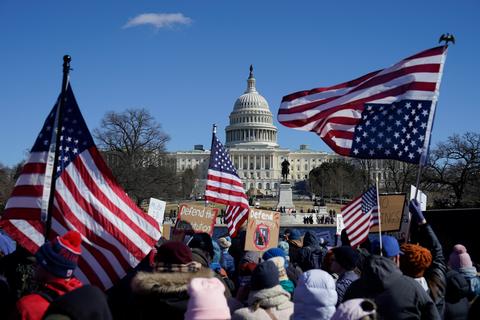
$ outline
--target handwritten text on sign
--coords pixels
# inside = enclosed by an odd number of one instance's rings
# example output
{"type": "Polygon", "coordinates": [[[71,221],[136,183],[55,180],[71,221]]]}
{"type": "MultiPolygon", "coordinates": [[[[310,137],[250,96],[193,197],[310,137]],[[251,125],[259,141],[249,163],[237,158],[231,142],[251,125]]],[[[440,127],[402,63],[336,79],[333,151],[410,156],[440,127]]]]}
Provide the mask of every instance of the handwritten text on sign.
{"type": "Polygon", "coordinates": [[[189,223],[195,232],[204,232],[213,235],[214,225],[215,221],[218,214],[218,208],[213,208],[202,206],[198,206],[192,205],[182,204],[179,211],[178,216],[178,220],[184,221],[189,223]]]}

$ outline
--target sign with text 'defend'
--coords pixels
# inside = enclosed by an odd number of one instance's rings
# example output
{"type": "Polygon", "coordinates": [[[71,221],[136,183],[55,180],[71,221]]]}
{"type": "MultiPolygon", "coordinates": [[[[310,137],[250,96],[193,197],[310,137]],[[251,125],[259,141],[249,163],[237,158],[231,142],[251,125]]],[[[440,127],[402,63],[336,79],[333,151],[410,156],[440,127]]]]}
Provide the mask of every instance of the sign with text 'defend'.
{"type": "MultiPolygon", "coordinates": [[[[381,228],[382,232],[391,231],[399,231],[402,223],[402,219],[406,206],[406,194],[389,194],[387,195],[380,195],[380,208],[381,228]]],[[[379,226],[375,226],[370,229],[370,232],[379,232],[379,226]]]]}
{"type": "Polygon", "coordinates": [[[177,219],[176,229],[178,228],[180,221],[183,221],[182,225],[189,225],[194,232],[198,233],[202,232],[207,233],[212,236],[214,230],[214,226],[219,209],[210,207],[194,205],[181,204],[178,214],[177,219]]]}
{"type": "Polygon", "coordinates": [[[247,223],[247,227],[245,245],[245,251],[265,251],[278,245],[278,241],[280,226],[280,213],[275,211],[260,210],[251,207],[247,223]]]}

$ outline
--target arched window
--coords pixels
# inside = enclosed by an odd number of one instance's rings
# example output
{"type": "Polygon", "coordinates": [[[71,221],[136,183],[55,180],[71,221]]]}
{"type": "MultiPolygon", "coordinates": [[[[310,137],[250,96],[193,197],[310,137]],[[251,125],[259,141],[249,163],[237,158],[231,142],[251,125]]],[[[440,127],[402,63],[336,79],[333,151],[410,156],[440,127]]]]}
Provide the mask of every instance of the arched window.
{"type": "Polygon", "coordinates": [[[266,183],[266,189],[269,190],[270,190],[270,183],[266,183]]]}
{"type": "Polygon", "coordinates": [[[257,188],[260,189],[262,189],[262,184],[260,183],[259,182],[257,188]]]}

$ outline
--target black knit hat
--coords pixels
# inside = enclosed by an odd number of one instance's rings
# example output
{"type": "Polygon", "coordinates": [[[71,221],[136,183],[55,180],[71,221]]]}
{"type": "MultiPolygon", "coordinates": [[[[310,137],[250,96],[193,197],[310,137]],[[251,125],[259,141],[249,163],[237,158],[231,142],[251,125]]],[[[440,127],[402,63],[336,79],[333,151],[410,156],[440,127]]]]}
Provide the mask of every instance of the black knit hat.
{"type": "Polygon", "coordinates": [[[266,261],[257,265],[257,266],[253,272],[251,279],[251,290],[255,291],[264,289],[271,288],[279,284],[279,274],[277,266],[271,261],[266,261]]]}
{"type": "Polygon", "coordinates": [[[337,247],[332,249],[335,259],[340,266],[347,270],[352,270],[355,268],[359,258],[359,256],[355,249],[354,249],[350,246],[340,246],[342,247],[337,247]]]}

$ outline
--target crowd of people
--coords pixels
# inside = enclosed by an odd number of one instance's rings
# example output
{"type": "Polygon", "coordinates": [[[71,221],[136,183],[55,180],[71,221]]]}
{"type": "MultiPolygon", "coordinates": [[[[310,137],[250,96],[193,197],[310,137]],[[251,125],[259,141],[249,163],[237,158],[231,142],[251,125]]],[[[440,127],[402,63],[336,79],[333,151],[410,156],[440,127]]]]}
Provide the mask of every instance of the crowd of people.
{"type": "Polygon", "coordinates": [[[43,244],[33,258],[20,248],[14,251],[9,247],[0,245],[3,255],[0,261],[0,306],[2,319],[206,319],[264,319],[269,320],[296,319],[348,319],[357,320],[380,319],[480,319],[479,299],[480,291],[480,278],[466,248],[460,244],[456,245],[446,258],[433,229],[429,226],[416,202],[412,201],[410,208],[412,215],[410,243],[399,243],[396,238],[386,235],[372,241],[366,240],[357,248],[350,247],[347,235],[342,234],[342,246],[332,247],[321,244],[313,231],[302,234],[296,229],[287,229],[280,238],[277,247],[262,252],[244,251],[245,231],[233,238],[226,236],[214,240],[206,233],[189,234],[184,241],[160,239],[155,249],[135,269],[106,293],[94,286],[82,284],[74,275],[81,252],[81,236],[75,231],[70,231],[53,241],[43,244]]]}

